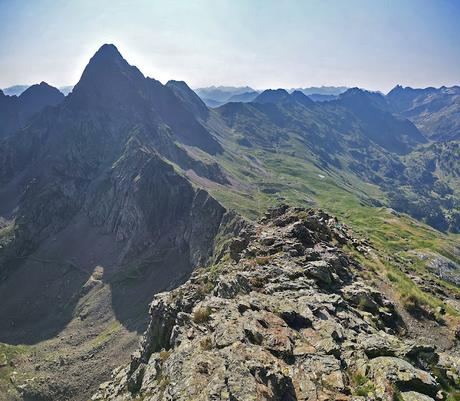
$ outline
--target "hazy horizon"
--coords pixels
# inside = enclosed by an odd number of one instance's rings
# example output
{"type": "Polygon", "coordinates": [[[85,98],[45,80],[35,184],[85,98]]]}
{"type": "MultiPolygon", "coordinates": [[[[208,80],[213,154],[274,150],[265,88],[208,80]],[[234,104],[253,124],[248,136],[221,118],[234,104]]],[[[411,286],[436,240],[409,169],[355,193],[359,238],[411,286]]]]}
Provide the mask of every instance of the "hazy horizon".
{"type": "Polygon", "coordinates": [[[194,2],[176,1],[166,2],[141,0],[136,2],[102,0],[95,4],[88,0],[70,3],[60,0],[39,0],[27,3],[8,0],[0,0],[0,88],[45,82],[58,87],[76,84],[88,60],[103,43],[114,43],[129,63],[136,66],[146,75],[165,82],[171,79],[183,80],[194,88],[213,86],[249,86],[255,89],[336,86],[358,87],[386,92],[397,84],[414,87],[451,86],[460,84],[460,48],[456,43],[460,35],[460,3],[447,0],[394,1],[368,2],[364,0],[340,1],[277,2],[256,0],[251,2],[222,0],[215,2],[204,0],[194,2]]]}

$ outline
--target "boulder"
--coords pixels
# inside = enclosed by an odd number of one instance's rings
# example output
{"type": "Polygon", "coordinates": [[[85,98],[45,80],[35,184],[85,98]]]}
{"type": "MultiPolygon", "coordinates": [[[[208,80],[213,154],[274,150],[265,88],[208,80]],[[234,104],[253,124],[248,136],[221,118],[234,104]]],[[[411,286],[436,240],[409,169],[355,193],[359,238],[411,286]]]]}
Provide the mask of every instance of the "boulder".
{"type": "Polygon", "coordinates": [[[369,361],[369,377],[375,382],[375,391],[377,396],[384,397],[391,385],[395,385],[400,391],[410,391],[419,392],[431,396],[436,396],[439,386],[436,380],[429,372],[418,369],[405,360],[399,358],[382,356],[373,359],[369,361]]]}

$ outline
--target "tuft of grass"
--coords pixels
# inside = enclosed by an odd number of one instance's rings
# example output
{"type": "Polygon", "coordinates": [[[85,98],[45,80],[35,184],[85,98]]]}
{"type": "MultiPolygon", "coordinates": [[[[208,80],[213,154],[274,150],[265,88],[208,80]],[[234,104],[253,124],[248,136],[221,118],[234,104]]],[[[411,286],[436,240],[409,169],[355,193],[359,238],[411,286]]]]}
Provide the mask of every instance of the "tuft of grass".
{"type": "Polygon", "coordinates": [[[373,382],[363,375],[358,373],[354,374],[352,374],[350,378],[353,388],[353,395],[366,397],[373,393],[375,389],[373,382]]]}
{"type": "Polygon", "coordinates": [[[170,356],[171,355],[171,351],[167,350],[161,350],[159,354],[159,358],[161,363],[163,364],[170,356]]]}
{"type": "Polygon", "coordinates": [[[193,314],[192,321],[198,324],[204,323],[208,321],[212,313],[212,312],[211,308],[207,307],[199,307],[193,314]]]}
{"type": "Polygon", "coordinates": [[[200,341],[200,346],[202,350],[211,350],[213,347],[213,343],[211,338],[210,337],[206,337],[200,341]]]}
{"type": "Polygon", "coordinates": [[[308,216],[308,212],[304,211],[301,211],[297,212],[297,215],[300,220],[304,220],[308,219],[309,215],[308,216]]]}
{"type": "Polygon", "coordinates": [[[270,262],[271,258],[270,256],[259,256],[255,258],[255,261],[257,265],[262,266],[266,265],[270,262]]]}
{"type": "Polygon", "coordinates": [[[205,281],[207,282],[203,282],[196,290],[198,294],[199,295],[203,298],[208,294],[210,294],[214,288],[214,283],[210,281],[205,281]]]}
{"type": "Polygon", "coordinates": [[[393,385],[392,388],[392,395],[393,401],[404,401],[404,399],[400,391],[396,386],[397,385],[393,385]]]}
{"type": "Polygon", "coordinates": [[[264,285],[264,281],[261,277],[257,276],[254,276],[249,279],[250,284],[255,288],[262,288],[264,285]]]}
{"type": "Polygon", "coordinates": [[[253,257],[247,258],[247,265],[251,267],[252,268],[254,268],[258,266],[264,266],[270,263],[270,261],[272,258],[272,256],[256,256],[258,257],[253,257]]]}

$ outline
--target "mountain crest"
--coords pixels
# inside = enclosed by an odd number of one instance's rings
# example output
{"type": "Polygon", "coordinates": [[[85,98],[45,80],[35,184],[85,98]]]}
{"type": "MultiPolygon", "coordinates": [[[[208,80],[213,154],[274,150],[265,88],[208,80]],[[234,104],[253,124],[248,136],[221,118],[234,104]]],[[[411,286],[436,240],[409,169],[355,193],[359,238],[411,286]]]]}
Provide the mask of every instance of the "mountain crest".
{"type": "Polygon", "coordinates": [[[254,102],[257,103],[277,103],[281,101],[289,99],[290,96],[288,92],[284,89],[267,89],[255,98],[254,102]]]}
{"type": "Polygon", "coordinates": [[[123,60],[123,58],[121,54],[118,50],[116,46],[112,44],[103,44],[97,51],[94,55],[92,59],[103,58],[119,59],[123,60]]]}
{"type": "Polygon", "coordinates": [[[302,92],[298,90],[296,90],[291,93],[291,97],[298,102],[305,106],[310,106],[314,104],[313,100],[312,100],[306,95],[302,92]]]}
{"type": "MultiPolygon", "coordinates": [[[[111,382],[104,383],[93,397],[93,401],[110,401],[147,398],[152,394],[173,394],[176,400],[208,399],[257,400],[351,400],[348,394],[357,393],[362,383],[352,379],[359,374],[366,383],[370,382],[381,400],[391,400],[395,391],[403,392],[403,399],[427,400],[441,389],[434,375],[437,361],[433,363],[432,371],[420,369],[421,362],[440,360],[434,348],[421,345],[396,336],[403,326],[394,304],[355,273],[365,269],[340,248],[347,243],[361,253],[372,251],[364,241],[354,238],[347,228],[322,211],[282,206],[270,210],[256,226],[246,226],[229,246],[229,258],[216,265],[220,274],[212,276],[212,269],[200,269],[183,285],[175,290],[156,295],[150,309],[151,319],[138,351],[133,356],[130,365],[114,372],[111,382]]],[[[163,400],[162,396],[150,399],[163,400]]]]}
{"type": "Polygon", "coordinates": [[[145,78],[138,68],[129,64],[122,56],[116,47],[111,44],[103,44],[90,60],[77,84],[74,88],[72,93],[68,96],[68,104],[79,107],[99,107],[102,105],[105,107],[116,107],[123,103],[128,105],[131,100],[130,97],[142,91],[142,87],[144,84],[145,78]]]}
{"type": "Polygon", "coordinates": [[[172,90],[174,93],[182,102],[189,112],[202,119],[204,119],[208,116],[209,112],[205,104],[197,94],[183,81],[169,80],[165,86],[172,90]]]}

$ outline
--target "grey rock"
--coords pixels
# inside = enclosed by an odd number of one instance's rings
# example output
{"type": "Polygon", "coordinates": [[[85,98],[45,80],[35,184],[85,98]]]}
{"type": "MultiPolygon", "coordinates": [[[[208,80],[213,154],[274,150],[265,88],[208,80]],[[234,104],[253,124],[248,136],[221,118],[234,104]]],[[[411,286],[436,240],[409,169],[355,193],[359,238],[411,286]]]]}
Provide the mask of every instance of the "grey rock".
{"type": "MultiPolygon", "coordinates": [[[[213,291],[205,294],[195,292],[201,282],[207,282],[210,274],[205,268],[195,272],[190,280],[176,290],[156,296],[151,309],[151,320],[138,352],[128,369],[124,369],[95,394],[94,400],[117,401],[144,398],[151,400],[306,400],[364,400],[349,395],[355,391],[351,374],[360,373],[372,386],[375,400],[391,400],[393,384],[408,398],[415,392],[427,397],[434,397],[440,388],[433,374],[420,368],[438,363],[436,350],[397,337],[388,333],[385,313],[390,313],[392,304],[378,291],[358,280],[350,268],[358,265],[331,242],[337,233],[345,230],[335,220],[320,212],[281,207],[270,210],[256,227],[257,236],[245,234],[238,239],[238,261],[229,259],[222,266],[213,291]],[[299,227],[300,216],[308,218],[309,230],[320,230],[311,234],[315,244],[304,244],[299,254],[293,255],[290,248],[298,239],[292,240],[293,227],[299,227]],[[195,322],[192,314],[203,307],[210,311],[208,318],[195,322]],[[305,262],[305,252],[314,248],[318,260],[305,262]],[[270,256],[270,248],[281,240],[283,248],[270,256]],[[256,254],[245,257],[245,247],[256,254]],[[262,256],[266,258],[260,264],[255,261],[262,256]]],[[[443,358],[445,369],[451,369],[452,363],[443,358]]]]}
{"type": "Polygon", "coordinates": [[[376,396],[384,397],[388,382],[396,385],[400,390],[420,392],[435,397],[439,389],[439,385],[434,377],[428,372],[416,368],[407,361],[394,357],[378,357],[369,361],[370,377],[374,380],[376,388],[376,396]]]}

